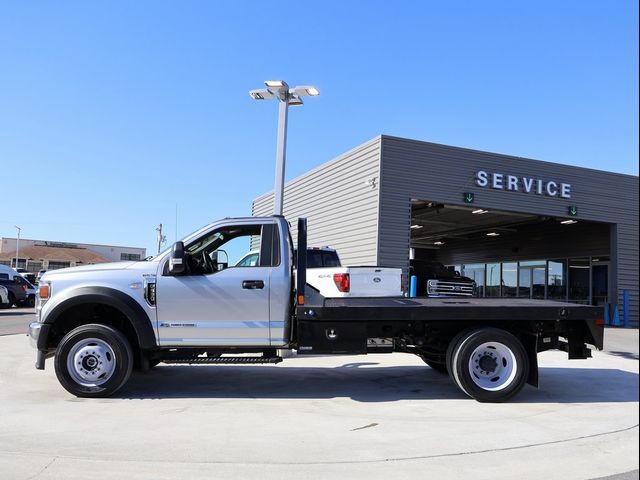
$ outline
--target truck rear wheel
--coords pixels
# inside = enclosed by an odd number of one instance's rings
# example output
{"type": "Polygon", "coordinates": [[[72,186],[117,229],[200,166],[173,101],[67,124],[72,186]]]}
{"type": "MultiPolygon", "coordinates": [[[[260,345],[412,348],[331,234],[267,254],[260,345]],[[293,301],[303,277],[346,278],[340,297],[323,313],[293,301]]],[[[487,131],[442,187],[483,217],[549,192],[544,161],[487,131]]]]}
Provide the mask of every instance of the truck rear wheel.
{"type": "Polygon", "coordinates": [[[423,355],[420,355],[420,358],[431,368],[439,373],[446,374],[448,373],[447,365],[446,364],[442,362],[438,362],[428,358],[423,355]]]}
{"type": "Polygon", "coordinates": [[[122,333],[108,326],[97,324],[87,324],[79,327],[71,331],[63,338],[58,346],[54,363],[57,378],[63,387],[69,392],[78,397],[106,397],[112,395],[125,384],[131,373],[133,365],[133,357],[132,350],[128,341],[122,333]]]}
{"type": "Polygon", "coordinates": [[[525,385],[529,369],[529,361],[526,351],[521,343],[515,336],[508,332],[497,328],[486,328],[465,333],[451,349],[450,364],[450,376],[463,392],[480,402],[503,402],[517,394],[525,385]]]}

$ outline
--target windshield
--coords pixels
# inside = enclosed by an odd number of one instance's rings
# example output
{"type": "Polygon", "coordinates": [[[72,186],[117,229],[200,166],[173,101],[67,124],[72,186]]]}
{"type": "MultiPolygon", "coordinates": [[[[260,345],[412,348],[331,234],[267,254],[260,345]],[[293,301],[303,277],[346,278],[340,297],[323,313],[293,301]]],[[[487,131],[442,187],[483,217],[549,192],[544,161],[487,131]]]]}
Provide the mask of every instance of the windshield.
{"type": "Polygon", "coordinates": [[[424,261],[414,260],[412,262],[412,266],[416,274],[433,276],[437,276],[450,277],[455,275],[455,272],[448,269],[442,264],[438,262],[430,261],[424,261]]]}
{"type": "Polygon", "coordinates": [[[341,266],[337,253],[338,252],[333,251],[319,250],[307,250],[307,268],[339,267],[341,266]]]}
{"type": "MultiPolygon", "coordinates": [[[[172,244],[157,254],[149,256],[145,258],[144,257],[144,261],[151,261],[168,253],[173,248],[173,244],[172,244]]],[[[193,237],[209,228],[211,224],[207,225],[207,226],[199,228],[183,238],[182,241],[186,241],[186,239],[193,237]]]]}

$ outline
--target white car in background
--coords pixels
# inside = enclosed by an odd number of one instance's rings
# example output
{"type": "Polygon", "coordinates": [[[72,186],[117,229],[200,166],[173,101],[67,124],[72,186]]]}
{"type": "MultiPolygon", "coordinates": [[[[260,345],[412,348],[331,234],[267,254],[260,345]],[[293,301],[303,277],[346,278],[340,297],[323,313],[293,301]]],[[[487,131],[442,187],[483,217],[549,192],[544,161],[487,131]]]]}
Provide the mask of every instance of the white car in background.
{"type": "MultiPolygon", "coordinates": [[[[393,297],[402,295],[402,270],[398,268],[393,268],[373,266],[359,266],[343,267],[335,249],[328,247],[308,247],[307,252],[307,264],[306,279],[308,284],[318,290],[323,297],[330,298],[355,297],[393,297]]],[[[251,267],[259,265],[259,251],[253,250],[244,255],[233,267],[251,267]]]]}
{"type": "Polygon", "coordinates": [[[10,306],[8,294],[8,289],[0,284],[0,308],[9,308],[10,306]]]}

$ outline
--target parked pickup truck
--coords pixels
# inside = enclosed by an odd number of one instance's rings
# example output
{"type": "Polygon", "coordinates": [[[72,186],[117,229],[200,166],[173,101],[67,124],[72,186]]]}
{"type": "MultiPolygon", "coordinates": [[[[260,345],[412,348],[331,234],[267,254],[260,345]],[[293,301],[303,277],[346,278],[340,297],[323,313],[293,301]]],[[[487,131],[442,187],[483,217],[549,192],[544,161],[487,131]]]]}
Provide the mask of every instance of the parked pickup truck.
{"type": "MultiPolygon", "coordinates": [[[[343,267],[336,250],[329,247],[308,247],[307,252],[307,282],[310,287],[317,289],[322,296],[329,298],[352,297],[380,297],[397,296],[402,293],[402,270],[398,268],[393,268],[373,266],[343,267]]],[[[255,266],[258,261],[260,252],[256,250],[246,253],[234,266],[255,266]]]]}
{"type": "MultiPolygon", "coordinates": [[[[296,263],[288,223],[282,216],[227,219],[216,222],[175,243],[171,249],[147,261],[92,265],[47,272],[40,281],[36,321],[30,325],[29,334],[37,352],[36,369],[45,369],[45,358],[55,355],[53,363],[58,380],[71,394],[81,397],[105,397],[113,394],[127,382],[133,368],[148,369],[160,362],[177,364],[280,363],[277,350],[297,349],[298,354],[369,354],[399,352],[416,354],[437,371],[447,372],[454,383],[467,395],[483,402],[503,402],[518,393],[526,383],[538,386],[537,352],[556,348],[567,352],[570,360],[590,357],[589,345],[603,349],[603,313],[602,308],[540,300],[485,298],[454,299],[372,298],[325,298],[306,284],[306,255],[297,255],[296,263]],[[230,267],[218,261],[227,243],[242,237],[260,239],[260,262],[252,267],[230,267]]],[[[297,252],[306,252],[306,220],[299,220],[297,252]]]]}
{"type": "Polygon", "coordinates": [[[410,265],[411,275],[417,276],[417,296],[438,297],[471,297],[475,295],[476,283],[470,278],[461,276],[458,272],[452,271],[439,262],[424,260],[411,260],[410,265]]]}
{"type": "Polygon", "coordinates": [[[13,305],[20,306],[27,304],[28,300],[28,289],[26,285],[28,283],[19,275],[17,273],[13,279],[7,279],[0,276],[0,285],[4,286],[8,291],[8,297],[9,303],[3,306],[3,308],[8,308],[13,305]]]}

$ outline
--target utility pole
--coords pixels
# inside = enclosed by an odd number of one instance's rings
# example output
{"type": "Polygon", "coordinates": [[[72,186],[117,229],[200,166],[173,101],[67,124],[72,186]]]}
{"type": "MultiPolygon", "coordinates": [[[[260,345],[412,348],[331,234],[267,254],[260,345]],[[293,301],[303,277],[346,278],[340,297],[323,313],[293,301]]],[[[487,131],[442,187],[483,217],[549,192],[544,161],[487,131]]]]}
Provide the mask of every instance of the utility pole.
{"type": "Polygon", "coordinates": [[[18,230],[17,242],[16,247],[16,257],[15,266],[16,270],[18,268],[19,254],[19,248],[20,240],[21,228],[17,226],[13,226],[18,230]]]}
{"type": "Polygon", "coordinates": [[[166,242],[166,238],[167,237],[162,234],[162,224],[159,224],[157,228],[156,227],[157,235],[157,253],[159,254],[161,250],[161,245],[165,243],[166,242]]]}

